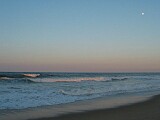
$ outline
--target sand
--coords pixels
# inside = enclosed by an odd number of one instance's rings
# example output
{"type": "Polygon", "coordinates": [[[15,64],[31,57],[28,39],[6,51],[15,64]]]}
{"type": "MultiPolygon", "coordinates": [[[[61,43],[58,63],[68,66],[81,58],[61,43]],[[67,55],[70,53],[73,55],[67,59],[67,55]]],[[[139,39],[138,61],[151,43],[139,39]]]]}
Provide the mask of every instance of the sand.
{"type": "Polygon", "coordinates": [[[160,95],[157,95],[152,97],[147,95],[145,96],[138,95],[134,96],[130,95],[132,96],[127,96],[123,97],[119,96],[113,98],[107,99],[109,98],[102,98],[84,101],[80,101],[72,103],[61,105],[47,106],[43,107],[31,108],[23,110],[15,110],[3,112],[0,111],[0,120],[160,120],[160,95]]]}
{"type": "Polygon", "coordinates": [[[122,106],[117,108],[104,109],[98,110],[93,110],[85,112],[79,113],[72,113],[64,115],[63,115],[56,117],[45,118],[37,119],[35,120],[160,120],[160,95],[158,95],[148,100],[143,102],[131,104],[131,105],[122,106]]]}

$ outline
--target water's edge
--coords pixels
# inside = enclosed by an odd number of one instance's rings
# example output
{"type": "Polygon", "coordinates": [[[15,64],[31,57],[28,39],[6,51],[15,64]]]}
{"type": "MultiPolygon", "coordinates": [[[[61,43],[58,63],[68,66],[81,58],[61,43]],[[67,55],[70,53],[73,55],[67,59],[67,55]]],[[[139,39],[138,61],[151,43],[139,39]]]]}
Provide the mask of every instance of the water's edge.
{"type": "Polygon", "coordinates": [[[89,100],[79,101],[71,103],[56,105],[46,106],[40,107],[30,108],[19,110],[10,110],[0,111],[0,120],[22,120],[35,119],[42,118],[59,116],[65,114],[88,111],[92,110],[101,109],[113,108],[131,104],[145,101],[150,99],[154,96],[158,94],[156,93],[148,93],[150,94],[138,95],[134,95],[136,94],[130,95],[120,96],[108,97],[110,98],[106,97],[97,98],[89,100]]]}

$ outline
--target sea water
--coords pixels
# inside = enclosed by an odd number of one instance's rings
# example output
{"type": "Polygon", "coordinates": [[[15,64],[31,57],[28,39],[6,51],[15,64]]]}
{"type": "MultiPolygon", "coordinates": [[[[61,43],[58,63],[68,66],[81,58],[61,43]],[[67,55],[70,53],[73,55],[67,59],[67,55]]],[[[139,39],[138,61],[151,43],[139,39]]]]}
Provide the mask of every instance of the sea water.
{"type": "Polygon", "coordinates": [[[0,72],[0,110],[9,109],[22,109],[26,108],[42,106],[60,104],[74,102],[80,100],[84,100],[96,98],[105,96],[106,97],[121,95],[132,94],[140,94],[152,92],[159,92],[160,88],[160,73],[54,73],[50,72],[26,73],[19,72],[17,73],[5,72],[0,72]]]}

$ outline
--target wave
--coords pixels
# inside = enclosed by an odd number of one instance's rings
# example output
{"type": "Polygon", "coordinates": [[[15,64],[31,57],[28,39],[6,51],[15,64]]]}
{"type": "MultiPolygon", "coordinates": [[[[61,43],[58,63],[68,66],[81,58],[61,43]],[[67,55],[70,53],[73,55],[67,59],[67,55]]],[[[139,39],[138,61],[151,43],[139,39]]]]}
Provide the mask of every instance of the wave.
{"type": "Polygon", "coordinates": [[[129,78],[127,77],[114,77],[110,79],[112,80],[111,81],[123,80],[127,80],[129,78]]]}
{"type": "Polygon", "coordinates": [[[126,77],[115,77],[111,78],[105,77],[80,77],[76,78],[30,78],[31,81],[36,82],[46,83],[59,82],[80,82],[89,81],[104,82],[120,81],[123,81],[129,79],[126,77]]]}
{"type": "Polygon", "coordinates": [[[40,76],[40,74],[23,74],[23,76],[30,77],[34,78],[40,76]]]}
{"type": "Polygon", "coordinates": [[[21,82],[26,83],[46,83],[61,82],[83,82],[88,81],[103,82],[109,82],[120,81],[124,80],[122,81],[129,79],[126,77],[44,77],[46,78],[42,77],[37,77],[41,75],[39,74],[22,74],[25,76],[22,78],[17,78],[5,77],[1,77],[0,75],[0,81],[12,83],[23,83],[21,82]]]}
{"type": "Polygon", "coordinates": [[[24,79],[18,79],[11,78],[7,79],[0,79],[0,83],[37,83],[33,81],[32,80],[23,78],[24,79]]]}
{"type": "Polygon", "coordinates": [[[90,81],[106,81],[106,77],[82,77],[78,78],[31,78],[29,79],[35,82],[75,82],[90,81]]]}
{"type": "Polygon", "coordinates": [[[27,73],[0,73],[0,80],[3,79],[9,79],[22,78],[35,78],[40,76],[42,74],[34,73],[35,74],[27,73]]]}

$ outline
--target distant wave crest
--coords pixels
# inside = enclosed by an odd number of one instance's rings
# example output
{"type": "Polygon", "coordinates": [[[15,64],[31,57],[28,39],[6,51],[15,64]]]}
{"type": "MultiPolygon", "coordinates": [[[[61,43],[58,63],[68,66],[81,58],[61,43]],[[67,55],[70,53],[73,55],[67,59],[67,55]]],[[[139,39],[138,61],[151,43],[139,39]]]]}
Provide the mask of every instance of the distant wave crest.
{"type": "Polygon", "coordinates": [[[40,74],[23,74],[23,76],[30,77],[34,78],[40,76],[40,74]]]}
{"type": "Polygon", "coordinates": [[[37,76],[40,76],[40,74],[22,74],[26,77],[18,78],[2,77],[0,77],[0,81],[6,82],[19,83],[23,83],[21,82],[26,83],[46,83],[61,82],[83,82],[88,81],[103,82],[112,82],[117,81],[126,80],[129,78],[125,77],[68,77],[62,78],[64,77],[58,77],[60,78],[57,77],[53,78],[55,77],[50,78],[52,77],[47,78],[49,77],[43,78],[37,76]]]}
{"type": "Polygon", "coordinates": [[[35,78],[40,76],[42,74],[36,74],[24,73],[20,73],[16,74],[15,72],[15,74],[11,73],[2,73],[4,74],[0,74],[0,79],[8,79],[21,78],[35,78]]]}
{"type": "Polygon", "coordinates": [[[75,82],[90,81],[106,81],[106,77],[82,77],[78,78],[31,78],[32,81],[37,82],[75,82]]]}
{"type": "Polygon", "coordinates": [[[80,77],[76,78],[31,78],[29,79],[35,82],[41,82],[41,83],[45,82],[43,83],[48,82],[78,82],[91,81],[108,82],[115,81],[126,80],[129,78],[125,77],[116,77],[112,78],[102,77],[80,77]]]}

